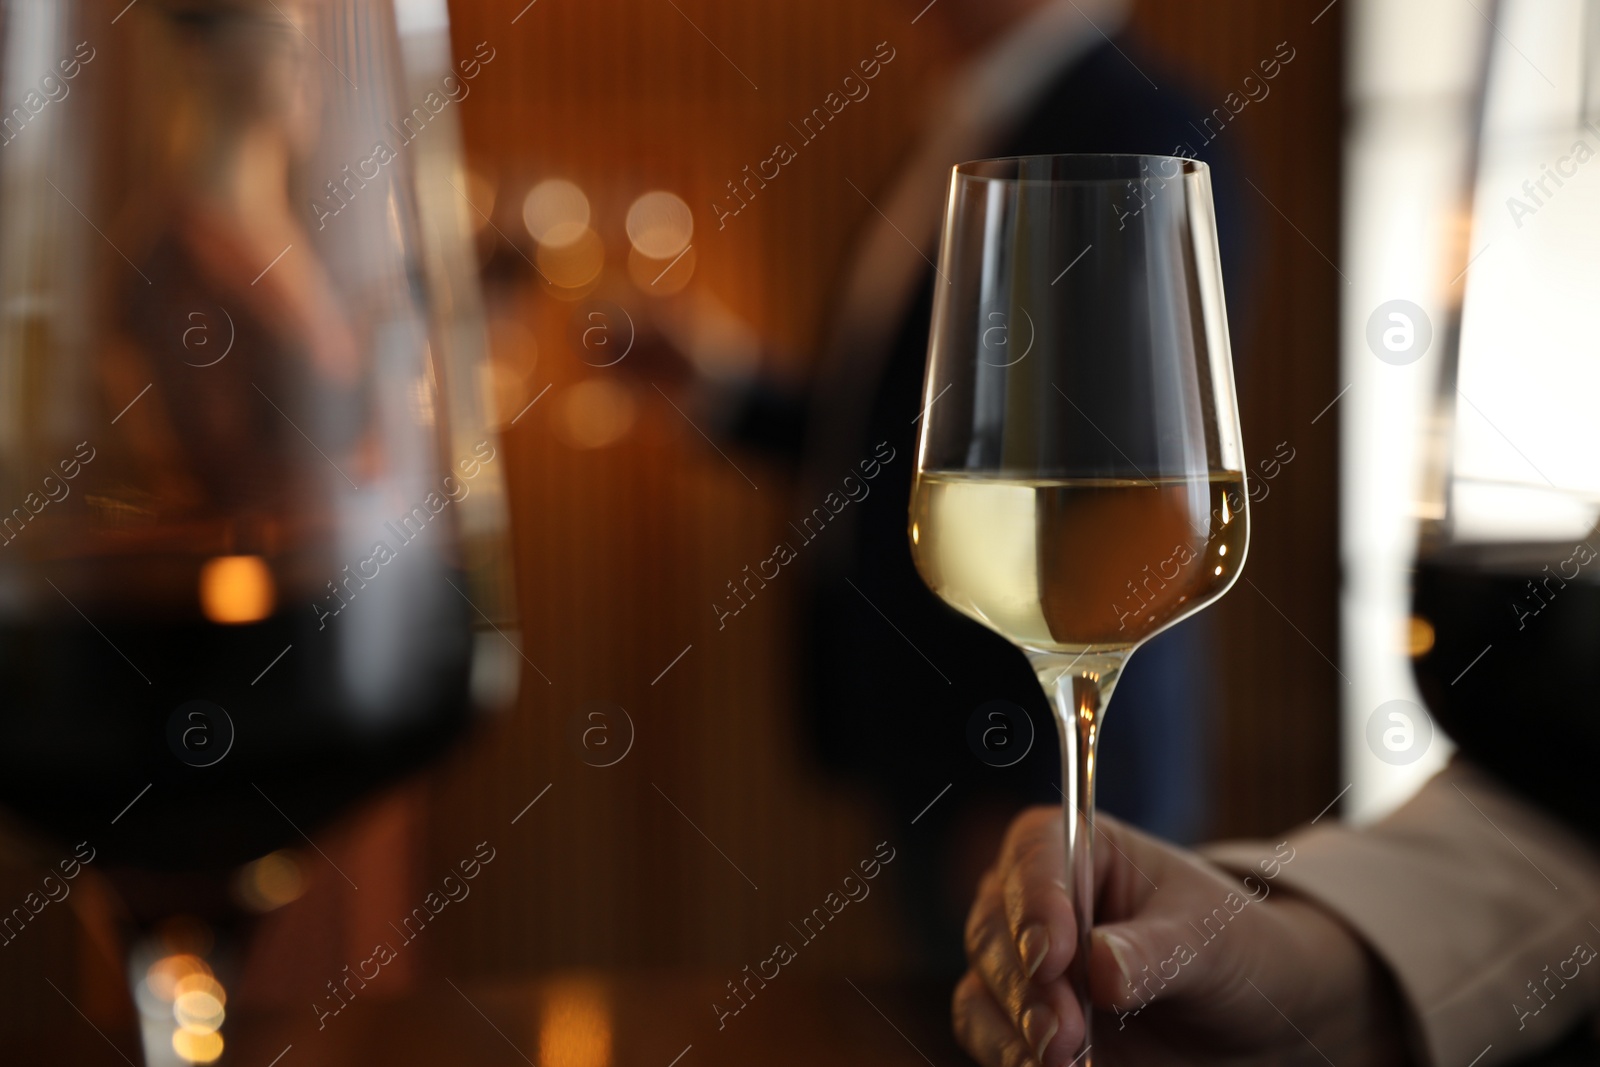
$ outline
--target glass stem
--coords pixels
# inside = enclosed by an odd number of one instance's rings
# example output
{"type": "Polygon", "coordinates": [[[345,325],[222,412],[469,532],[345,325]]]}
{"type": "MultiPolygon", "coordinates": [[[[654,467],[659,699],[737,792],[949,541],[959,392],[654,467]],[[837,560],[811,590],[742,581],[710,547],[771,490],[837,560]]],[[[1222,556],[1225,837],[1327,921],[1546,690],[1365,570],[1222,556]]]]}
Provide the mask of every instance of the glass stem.
{"type": "Polygon", "coordinates": [[[1068,974],[1084,1019],[1084,1035],[1076,1067],[1091,1067],[1092,1017],[1088,966],[1094,915],[1094,879],[1093,848],[1097,746],[1107,704],[1129,652],[1119,651],[1069,655],[1029,652],[1033,668],[1054,709],[1060,743],[1066,863],[1064,885],[1072,905],[1078,941],[1068,974]]]}

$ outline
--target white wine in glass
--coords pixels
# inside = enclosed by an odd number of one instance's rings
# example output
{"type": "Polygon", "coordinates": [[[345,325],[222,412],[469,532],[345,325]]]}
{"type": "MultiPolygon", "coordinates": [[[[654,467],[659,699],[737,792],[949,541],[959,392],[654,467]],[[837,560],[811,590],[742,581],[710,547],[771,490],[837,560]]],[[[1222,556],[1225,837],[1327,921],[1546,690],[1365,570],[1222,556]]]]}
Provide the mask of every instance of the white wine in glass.
{"type": "Polygon", "coordinates": [[[1093,918],[1092,856],[1095,753],[1107,703],[1129,655],[1146,639],[1219,598],[1238,577],[1248,550],[1247,496],[1208,169],[1192,159],[1129,155],[1070,155],[977,161],[954,169],[942,236],[910,527],[913,555],[923,580],[947,603],[1010,640],[1026,653],[1056,713],[1062,753],[1068,887],[1078,928],[1078,948],[1069,972],[1084,1016],[1082,1053],[1091,1047],[1087,962],[1093,918]]]}

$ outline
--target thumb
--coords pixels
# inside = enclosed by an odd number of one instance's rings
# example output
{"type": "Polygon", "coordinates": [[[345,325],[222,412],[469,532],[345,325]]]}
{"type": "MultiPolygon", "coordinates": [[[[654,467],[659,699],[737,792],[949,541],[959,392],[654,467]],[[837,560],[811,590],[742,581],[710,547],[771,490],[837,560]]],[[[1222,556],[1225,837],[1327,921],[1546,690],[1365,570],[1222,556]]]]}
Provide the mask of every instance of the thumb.
{"type": "Polygon", "coordinates": [[[1229,1003],[1267,945],[1278,940],[1273,918],[1266,913],[1266,886],[1236,879],[1202,859],[1156,841],[1128,842],[1124,833],[1124,844],[1143,844],[1152,864],[1146,868],[1158,878],[1160,889],[1119,895],[1114,884],[1105,886],[1101,902],[1103,922],[1093,930],[1089,960],[1090,994],[1098,1007],[1121,1012],[1138,1009],[1154,1000],[1229,1003]]]}
{"type": "Polygon", "coordinates": [[[1193,966],[1199,958],[1194,931],[1172,917],[1153,917],[1095,927],[1093,931],[1089,962],[1090,996],[1097,1007],[1121,1013],[1138,1009],[1157,999],[1169,999],[1197,993],[1208,978],[1204,969],[1193,966]]]}
{"type": "Polygon", "coordinates": [[[1110,818],[1097,821],[1103,835],[1096,848],[1097,924],[1092,933],[1088,967],[1092,999],[1099,1008],[1122,1011],[1138,1007],[1152,999],[1194,992],[1201,975],[1187,964],[1192,963],[1198,934],[1190,922],[1201,922],[1211,901],[1221,901],[1234,885],[1194,855],[1110,818]]]}

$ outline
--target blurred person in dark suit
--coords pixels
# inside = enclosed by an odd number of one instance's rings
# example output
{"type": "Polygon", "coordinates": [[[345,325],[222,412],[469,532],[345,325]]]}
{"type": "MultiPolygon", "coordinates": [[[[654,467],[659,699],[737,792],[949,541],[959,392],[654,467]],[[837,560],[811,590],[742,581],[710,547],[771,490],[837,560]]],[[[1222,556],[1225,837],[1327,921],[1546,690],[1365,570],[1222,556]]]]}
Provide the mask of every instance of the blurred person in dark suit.
{"type": "MultiPolygon", "coordinates": [[[[1214,165],[1224,264],[1230,289],[1237,288],[1238,211],[1228,162],[1205,149],[1205,119],[1129,41],[1112,38],[1126,18],[1123,0],[940,0],[906,5],[907,18],[942,19],[955,36],[974,45],[972,58],[933,96],[920,142],[886,188],[858,190],[873,203],[842,280],[809,391],[756,373],[736,380],[707,376],[695,383],[697,405],[727,438],[801,467],[796,514],[808,515],[866,461],[878,469],[866,495],[801,532],[810,579],[804,621],[810,731],[818,752],[829,769],[867,784],[886,806],[898,834],[912,836],[909,908],[927,966],[959,973],[962,915],[1008,817],[1026,803],[1058,801],[1059,764],[1051,711],[1025,659],[1009,642],[954,612],[928,590],[913,567],[906,530],[940,223],[950,168],[965,159],[1084,151],[1194,155],[1214,165]],[[978,734],[992,727],[989,750],[968,743],[975,714],[978,734]]],[[[1208,624],[1192,621],[1143,647],[1119,683],[1109,740],[1102,749],[1102,805],[1168,840],[1191,841],[1203,833],[1208,624]]],[[[715,357],[695,350],[695,336],[737,332],[667,319],[663,331],[687,353],[686,366],[715,364],[715,357]]]]}

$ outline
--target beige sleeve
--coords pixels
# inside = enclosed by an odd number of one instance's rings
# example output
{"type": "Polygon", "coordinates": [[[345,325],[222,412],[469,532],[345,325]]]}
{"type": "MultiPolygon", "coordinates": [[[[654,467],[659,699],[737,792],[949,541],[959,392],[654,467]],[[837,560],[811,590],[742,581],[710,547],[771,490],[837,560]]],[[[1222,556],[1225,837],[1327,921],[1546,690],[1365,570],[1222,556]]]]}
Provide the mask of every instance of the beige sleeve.
{"type": "MultiPolygon", "coordinates": [[[[1352,927],[1391,969],[1405,998],[1428,1063],[1438,1067],[1486,1067],[1514,1060],[1557,1040],[1600,1005],[1600,857],[1593,846],[1459,758],[1427,783],[1412,800],[1384,820],[1363,829],[1327,823],[1292,834],[1293,857],[1279,868],[1274,884],[1319,903],[1352,927]]],[[[1210,859],[1239,873],[1271,871],[1272,844],[1229,841],[1202,850],[1210,859]]]]}

